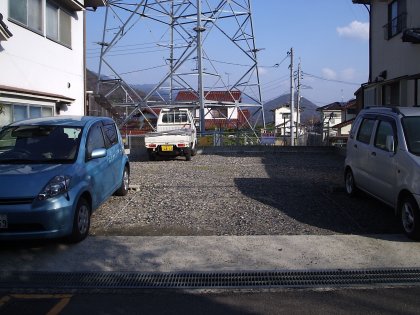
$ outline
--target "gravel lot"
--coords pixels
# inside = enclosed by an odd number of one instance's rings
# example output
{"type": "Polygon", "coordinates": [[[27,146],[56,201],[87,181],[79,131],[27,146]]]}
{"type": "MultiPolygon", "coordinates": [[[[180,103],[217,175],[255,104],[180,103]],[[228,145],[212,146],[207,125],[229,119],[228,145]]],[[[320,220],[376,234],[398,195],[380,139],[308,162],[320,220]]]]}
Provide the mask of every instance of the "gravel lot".
{"type": "Polygon", "coordinates": [[[188,163],[182,158],[149,162],[131,162],[131,184],[140,187],[137,191],[131,190],[127,197],[113,197],[92,215],[91,235],[139,235],[143,236],[166,235],[279,235],[376,234],[399,233],[399,228],[395,221],[392,209],[363,194],[353,199],[346,196],[343,186],[343,157],[328,151],[313,153],[271,153],[207,155],[198,155],[188,163]]]}

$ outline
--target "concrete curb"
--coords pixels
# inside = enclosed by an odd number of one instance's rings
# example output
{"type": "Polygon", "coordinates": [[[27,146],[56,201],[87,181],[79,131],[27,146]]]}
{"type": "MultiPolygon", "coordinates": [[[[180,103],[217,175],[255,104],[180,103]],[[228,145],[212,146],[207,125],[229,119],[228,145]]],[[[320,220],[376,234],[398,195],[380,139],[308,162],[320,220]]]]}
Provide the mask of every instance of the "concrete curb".
{"type": "Polygon", "coordinates": [[[217,236],[195,237],[191,236],[179,237],[166,236],[162,237],[127,237],[123,236],[111,237],[91,236],[79,244],[69,245],[53,243],[35,244],[2,244],[0,255],[0,271],[50,271],[54,272],[111,271],[156,272],[199,271],[282,270],[351,269],[394,268],[409,268],[420,267],[420,243],[412,242],[402,235],[373,235],[369,236],[343,235],[320,236],[316,235],[296,236],[217,236]]]}

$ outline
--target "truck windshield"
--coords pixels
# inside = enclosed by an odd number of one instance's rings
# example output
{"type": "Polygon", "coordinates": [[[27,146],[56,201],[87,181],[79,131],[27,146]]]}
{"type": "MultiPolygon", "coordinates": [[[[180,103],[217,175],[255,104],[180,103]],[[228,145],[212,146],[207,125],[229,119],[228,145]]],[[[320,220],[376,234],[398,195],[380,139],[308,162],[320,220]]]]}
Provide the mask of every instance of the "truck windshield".
{"type": "Polygon", "coordinates": [[[188,116],[186,112],[184,111],[169,111],[171,112],[164,113],[162,116],[162,122],[165,123],[187,123],[188,121],[188,116]]]}
{"type": "Polygon", "coordinates": [[[82,128],[76,127],[26,125],[28,126],[15,126],[5,128],[0,131],[0,164],[7,164],[26,163],[30,164],[39,163],[70,163],[74,161],[78,150],[82,128]]]}
{"type": "Polygon", "coordinates": [[[411,117],[404,117],[402,120],[403,127],[406,141],[409,152],[416,155],[420,155],[420,116],[413,116],[411,117]]]}

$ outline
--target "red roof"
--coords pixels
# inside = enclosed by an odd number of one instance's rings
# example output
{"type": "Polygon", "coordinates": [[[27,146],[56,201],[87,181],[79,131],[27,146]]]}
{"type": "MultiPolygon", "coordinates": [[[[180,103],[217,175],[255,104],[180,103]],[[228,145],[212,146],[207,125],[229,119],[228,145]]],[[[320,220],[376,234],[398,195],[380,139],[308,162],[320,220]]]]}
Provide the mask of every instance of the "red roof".
{"type": "MultiPolygon", "coordinates": [[[[205,91],[204,94],[206,101],[227,102],[234,102],[236,101],[241,102],[241,91],[205,91]]],[[[189,102],[198,101],[198,97],[196,92],[192,91],[179,91],[176,98],[176,101],[181,102],[189,102]]]]}

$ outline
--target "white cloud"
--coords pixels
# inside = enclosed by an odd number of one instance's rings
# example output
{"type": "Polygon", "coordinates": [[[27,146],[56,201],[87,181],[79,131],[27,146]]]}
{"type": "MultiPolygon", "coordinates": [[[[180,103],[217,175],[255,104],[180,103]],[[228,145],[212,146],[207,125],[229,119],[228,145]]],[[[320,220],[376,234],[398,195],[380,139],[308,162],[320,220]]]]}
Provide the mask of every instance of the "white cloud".
{"type": "Polygon", "coordinates": [[[337,33],[338,33],[340,37],[351,38],[359,39],[364,40],[368,40],[369,38],[369,22],[364,22],[354,21],[349,24],[349,25],[342,27],[337,27],[337,33]]]}
{"type": "Polygon", "coordinates": [[[333,80],[337,78],[337,73],[333,70],[329,68],[323,68],[322,71],[322,76],[327,79],[333,80]]]}
{"type": "Polygon", "coordinates": [[[265,68],[263,67],[258,67],[258,70],[260,75],[264,75],[268,74],[269,71],[265,68]]]}
{"type": "Polygon", "coordinates": [[[356,71],[356,70],[352,68],[349,68],[342,70],[340,74],[340,78],[345,81],[351,81],[355,79],[356,71]]]}

